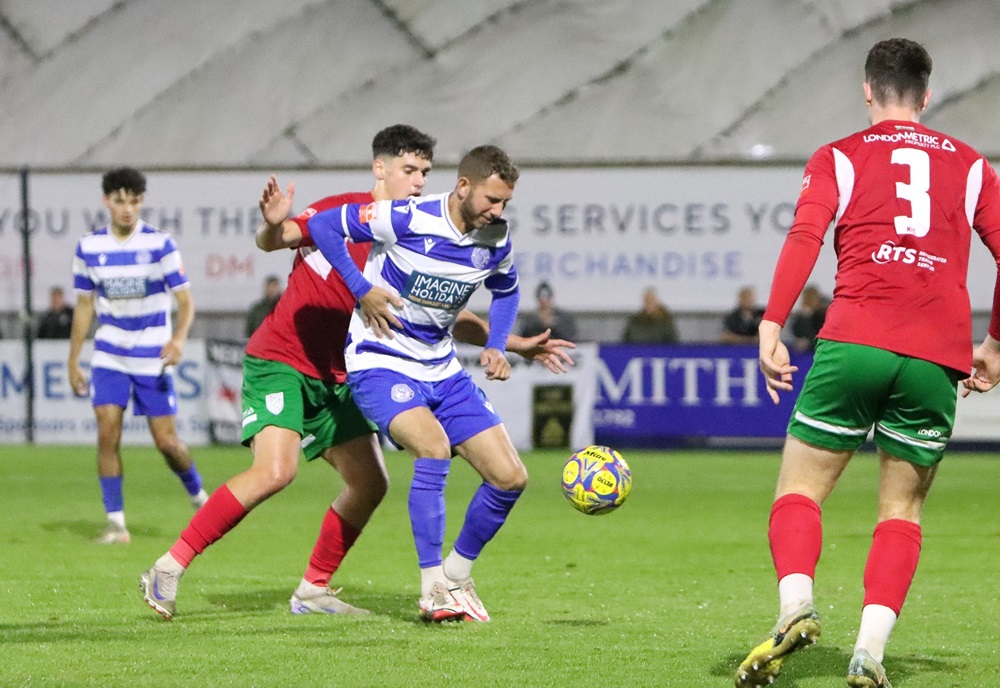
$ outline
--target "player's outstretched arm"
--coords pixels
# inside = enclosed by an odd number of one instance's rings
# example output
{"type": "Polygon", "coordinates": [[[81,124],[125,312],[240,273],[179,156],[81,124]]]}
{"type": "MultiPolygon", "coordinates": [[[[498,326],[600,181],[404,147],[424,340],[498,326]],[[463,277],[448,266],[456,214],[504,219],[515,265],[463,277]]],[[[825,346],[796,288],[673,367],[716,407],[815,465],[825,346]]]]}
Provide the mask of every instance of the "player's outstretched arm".
{"type": "MultiPolygon", "coordinates": [[[[551,330],[530,337],[524,337],[513,334],[509,335],[506,347],[507,352],[517,354],[529,361],[537,361],[554,373],[567,372],[567,366],[576,365],[567,350],[577,348],[574,343],[566,340],[550,338],[551,330]]],[[[470,310],[461,310],[458,315],[453,330],[453,335],[458,341],[476,346],[485,346],[489,336],[489,324],[470,310]]]]}
{"type": "Polygon", "coordinates": [[[768,394],[776,405],[779,401],[779,391],[792,391],[792,373],[796,372],[799,368],[790,364],[790,357],[787,347],[781,340],[780,336],[782,328],[778,323],[764,319],[759,326],[759,364],[766,381],[768,394]]]}
{"type": "Polygon", "coordinates": [[[567,365],[572,367],[575,363],[567,350],[576,348],[575,343],[567,340],[550,338],[551,329],[547,329],[543,332],[530,337],[523,337],[513,334],[509,336],[507,343],[507,351],[516,353],[526,359],[539,362],[555,374],[567,372],[567,365]]]}
{"type": "Polygon", "coordinates": [[[973,371],[970,377],[962,381],[963,388],[961,396],[966,397],[972,392],[987,392],[1000,382],[1000,343],[988,334],[982,344],[974,350],[973,371]]]}
{"type": "Polygon", "coordinates": [[[271,251],[297,247],[302,238],[302,232],[298,224],[289,219],[294,193],[294,182],[289,183],[287,192],[282,192],[275,175],[271,175],[259,201],[259,207],[262,214],[263,221],[256,231],[255,238],[257,246],[265,251],[271,251]]]}

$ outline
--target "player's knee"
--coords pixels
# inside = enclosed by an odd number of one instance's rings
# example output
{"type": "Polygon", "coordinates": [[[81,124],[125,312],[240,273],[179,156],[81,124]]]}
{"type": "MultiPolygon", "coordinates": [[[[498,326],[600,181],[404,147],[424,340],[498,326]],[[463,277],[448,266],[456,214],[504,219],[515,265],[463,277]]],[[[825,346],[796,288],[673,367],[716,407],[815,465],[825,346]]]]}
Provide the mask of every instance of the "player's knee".
{"type": "Polygon", "coordinates": [[[452,456],[451,446],[446,437],[439,439],[422,439],[411,444],[409,448],[414,457],[444,460],[450,460],[452,456]]]}
{"type": "Polygon", "coordinates": [[[376,469],[366,471],[362,474],[353,474],[345,477],[345,482],[350,489],[372,506],[377,506],[383,499],[387,493],[389,482],[388,475],[384,467],[380,466],[376,469]]]}
{"type": "Polygon", "coordinates": [[[265,494],[270,495],[277,493],[292,483],[297,473],[297,464],[274,463],[270,465],[259,467],[257,471],[257,483],[265,494]]]}
{"type": "Polygon", "coordinates": [[[518,464],[509,468],[497,476],[494,485],[500,489],[507,491],[522,491],[527,487],[528,477],[527,471],[523,464],[518,464]]]}

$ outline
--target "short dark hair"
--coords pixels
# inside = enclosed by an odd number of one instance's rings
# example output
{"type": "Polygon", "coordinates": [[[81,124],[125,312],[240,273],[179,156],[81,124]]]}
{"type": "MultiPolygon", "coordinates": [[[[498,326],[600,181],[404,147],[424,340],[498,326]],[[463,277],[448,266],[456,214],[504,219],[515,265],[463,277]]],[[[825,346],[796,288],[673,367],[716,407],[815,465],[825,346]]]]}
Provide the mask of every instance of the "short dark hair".
{"type": "Polygon", "coordinates": [[[381,157],[396,157],[408,153],[413,153],[429,161],[433,161],[433,154],[436,140],[432,137],[411,126],[402,124],[396,124],[383,129],[376,134],[372,142],[373,159],[381,157]]]}
{"type": "Polygon", "coordinates": [[[874,99],[879,103],[885,105],[893,104],[910,105],[921,109],[927,91],[929,78],[932,68],[932,60],[926,49],[918,43],[904,38],[893,38],[878,42],[869,51],[865,65],[865,79],[871,88],[874,99]]]}
{"type": "Polygon", "coordinates": [[[542,297],[551,298],[553,295],[553,290],[549,283],[545,281],[541,281],[537,286],[535,292],[536,298],[544,298],[542,297]]]}
{"type": "Polygon", "coordinates": [[[513,187],[519,176],[519,170],[504,151],[493,145],[481,145],[468,152],[459,163],[458,172],[459,176],[467,178],[474,184],[484,181],[495,174],[508,185],[513,187]]]}
{"type": "Polygon", "coordinates": [[[116,191],[123,189],[136,195],[144,194],[146,189],[146,179],[142,172],[134,168],[128,167],[118,167],[110,170],[103,175],[102,182],[102,188],[105,195],[109,195],[116,191]]]}

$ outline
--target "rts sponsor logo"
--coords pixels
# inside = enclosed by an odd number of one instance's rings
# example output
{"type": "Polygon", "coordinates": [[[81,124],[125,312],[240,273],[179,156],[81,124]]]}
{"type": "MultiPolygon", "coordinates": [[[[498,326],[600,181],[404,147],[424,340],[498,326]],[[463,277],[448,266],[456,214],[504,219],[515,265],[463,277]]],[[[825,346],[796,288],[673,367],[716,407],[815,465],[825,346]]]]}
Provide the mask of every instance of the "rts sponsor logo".
{"type": "Polygon", "coordinates": [[[905,264],[912,264],[916,262],[917,253],[916,249],[897,246],[892,241],[887,241],[880,246],[872,254],[872,260],[878,264],[887,264],[891,262],[901,262],[905,264]]]}

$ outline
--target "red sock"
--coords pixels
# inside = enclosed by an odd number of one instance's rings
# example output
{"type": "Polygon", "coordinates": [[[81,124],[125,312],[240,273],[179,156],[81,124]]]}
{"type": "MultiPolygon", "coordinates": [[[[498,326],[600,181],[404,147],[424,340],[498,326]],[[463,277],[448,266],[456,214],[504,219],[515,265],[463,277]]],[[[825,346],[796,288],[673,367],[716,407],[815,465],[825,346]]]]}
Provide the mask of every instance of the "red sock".
{"type": "Polygon", "coordinates": [[[814,579],[816,566],[821,552],[822,535],[821,511],[818,504],[804,495],[791,493],[784,495],[775,501],[771,511],[768,534],[772,556],[779,581],[786,576],[793,573],[802,573],[814,579]]]}
{"type": "Polygon", "coordinates": [[[920,524],[898,519],[880,522],[875,529],[864,575],[865,596],[864,605],[875,604],[884,606],[893,610],[898,617],[905,600],[918,563],[922,540],[920,524]]]}
{"type": "Polygon", "coordinates": [[[333,574],[339,567],[343,559],[360,534],[359,530],[342,518],[331,506],[325,515],[318,538],[304,575],[304,579],[316,586],[327,587],[333,574]]]}
{"type": "Polygon", "coordinates": [[[169,553],[186,569],[191,561],[207,547],[221,538],[241,521],[248,512],[232,493],[227,486],[224,484],[212,494],[208,500],[197,512],[179,538],[171,548],[169,553]]]}

